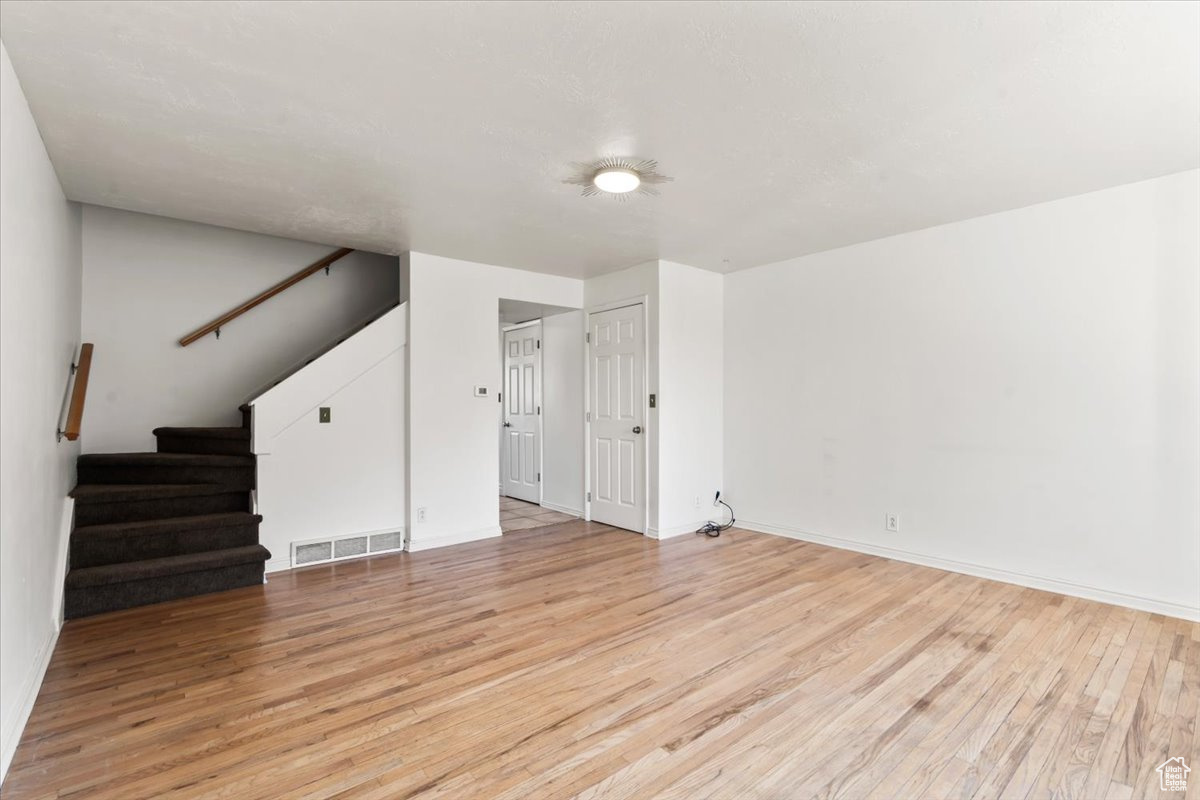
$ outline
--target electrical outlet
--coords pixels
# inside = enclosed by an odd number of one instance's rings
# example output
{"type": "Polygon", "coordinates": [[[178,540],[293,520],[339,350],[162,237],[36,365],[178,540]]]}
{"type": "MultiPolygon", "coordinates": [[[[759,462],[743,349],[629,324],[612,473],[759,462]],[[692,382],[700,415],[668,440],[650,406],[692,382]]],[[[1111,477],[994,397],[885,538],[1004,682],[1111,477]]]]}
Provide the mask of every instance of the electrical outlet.
{"type": "Polygon", "coordinates": [[[427,509],[424,507],[419,507],[417,510],[417,523],[425,523],[427,515],[427,509]]]}
{"type": "Polygon", "coordinates": [[[319,423],[331,423],[331,407],[319,407],[319,423]]]}
{"type": "Polygon", "coordinates": [[[890,512],[885,515],[885,526],[887,531],[894,532],[899,532],[900,528],[900,519],[898,514],[890,512]]]}

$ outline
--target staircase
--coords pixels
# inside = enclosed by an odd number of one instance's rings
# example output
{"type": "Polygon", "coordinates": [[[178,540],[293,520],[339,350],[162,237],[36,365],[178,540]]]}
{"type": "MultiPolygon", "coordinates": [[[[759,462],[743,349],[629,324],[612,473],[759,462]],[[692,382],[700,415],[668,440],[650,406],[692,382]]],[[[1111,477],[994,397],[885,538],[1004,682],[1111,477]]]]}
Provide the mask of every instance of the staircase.
{"type": "Polygon", "coordinates": [[[70,619],[147,604],[262,583],[269,551],[257,542],[261,516],[250,513],[250,493],[255,483],[255,461],[250,449],[249,426],[232,428],[159,428],[153,431],[157,441],[157,453],[82,454],[77,461],[78,484],[71,494],[75,500],[75,526],[70,538],[69,570],[66,580],[65,616],[70,619]]]}

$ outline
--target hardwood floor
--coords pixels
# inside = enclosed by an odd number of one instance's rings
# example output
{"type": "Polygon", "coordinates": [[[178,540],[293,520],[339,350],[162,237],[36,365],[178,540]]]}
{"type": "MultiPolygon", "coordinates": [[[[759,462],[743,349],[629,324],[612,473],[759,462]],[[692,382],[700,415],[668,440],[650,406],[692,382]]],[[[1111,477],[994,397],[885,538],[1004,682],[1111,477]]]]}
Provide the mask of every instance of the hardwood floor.
{"type": "MultiPolygon", "coordinates": [[[[1170,756],[1198,759],[1196,714],[1200,697],[1200,625],[1173,619],[749,532],[659,541],[578,521],[462,546],[272,574],[269,585],[68,622],[3,791],[4,800],[31,798],[568,798],[1159,798],[1156,766],[1170,756]]],[[[1200,772],[1195,772],[1186,798],[1200,797],[1200,772]]]]}

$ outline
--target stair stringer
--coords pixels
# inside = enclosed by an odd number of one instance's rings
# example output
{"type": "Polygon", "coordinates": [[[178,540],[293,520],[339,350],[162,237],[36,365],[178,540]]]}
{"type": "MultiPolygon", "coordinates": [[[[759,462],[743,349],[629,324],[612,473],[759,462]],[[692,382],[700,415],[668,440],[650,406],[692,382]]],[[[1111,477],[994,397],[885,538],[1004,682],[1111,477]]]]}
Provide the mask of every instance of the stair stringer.
{"type": "Polygon", "coordinates": [[[322,401],[363,374],[407,344],[407,303],[402,303],[272,387],[246,402],[251,409],[252,453],[265,456],[271,452],[271,442],[287,428],[308,414],[315,413],[322,401]]]}
{"type": "Polygon", "coordinates": [[[399,534],[403,538],[407,517],[405,428],[407,341],[407,306],[402,304],[247,404],[250,411],[251,445],[258,466],[255,511],[264,515],[259,537],[275,556],[266,566],[267,573],[293,567],[292,546],[309,540],[399,534]],[[319,422],[318,408],[329,405],[333,416],[329,425],[319,422]]]}

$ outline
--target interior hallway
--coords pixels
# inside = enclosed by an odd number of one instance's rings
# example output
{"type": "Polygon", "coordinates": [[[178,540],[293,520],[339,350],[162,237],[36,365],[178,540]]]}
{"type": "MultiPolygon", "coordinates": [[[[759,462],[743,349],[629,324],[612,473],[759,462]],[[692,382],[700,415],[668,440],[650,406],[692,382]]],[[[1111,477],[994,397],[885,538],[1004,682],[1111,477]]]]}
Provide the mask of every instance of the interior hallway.
{"type": "Polygon", "coordinates": [[[513,498],[500,496],[500,524],[503,534],[518,530],[533,529],[575,520],[577,517],[562,513],[553,511],[536,504],[513,498]]]}

